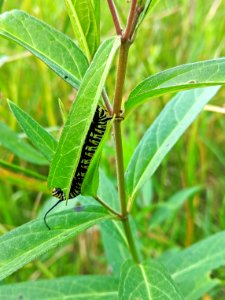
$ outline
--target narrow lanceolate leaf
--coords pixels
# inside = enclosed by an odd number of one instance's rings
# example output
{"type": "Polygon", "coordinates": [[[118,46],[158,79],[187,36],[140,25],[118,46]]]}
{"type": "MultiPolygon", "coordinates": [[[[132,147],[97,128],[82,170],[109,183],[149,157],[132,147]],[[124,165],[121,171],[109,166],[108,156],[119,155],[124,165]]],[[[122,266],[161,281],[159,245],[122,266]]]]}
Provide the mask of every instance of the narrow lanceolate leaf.
{"type": "Polygon", "coordinates": [[[201,186],[195,186],[195,187],[183,189],[179,191],[176,193],[166,201],[158,204],[156,210],[150,220],[150,227],[152,228],[156,226],[159,226],[162,222],[167,220],[180,208],[184,203],[186,201],[191,197],[201,190],[201,186]]]}
{"type": "Polygon", "coordinates": [[[51,134],[50,134],[37,122],[21,109],[12,102],[8,101],[11,110],[17,120],[19,124],[22,128],[31,141],[36,147],[48,160],[49,161],[51,160],[55,151],[57,144],[57,142],[51,134]]]}
{"type": "Polygon", "coordinates": [[[163,159],[187,128],[195,119],[201,111],[206,103],[217,93],[219,87],[208,87],[210,88],[198,89],[182,92],[177,95],[168,103],[155,121],[145,134],[137,147],[129,163],[126,173],[126,186],[128,195],[130,199],[130,205],[135,194],[140,187],[144,184],[147,179],[151,177],[156,170],[163,159]]]}
{"type": "Polygon", "coordinates": [[[83,79],[78,93],[76,99],[73,103],[56,150],[56,152],[51,165],[48,183],[51,188],[58,187],[62,189],[68,198],[68,196],[72,180],[80,158],[81,152],[87,133],[89,129],[101,95],[105,80],[115,53],[120,44],[120,40],[117,36],[104,42],[99,48],[92,62],[83,79]]]}
{"type": "Polygon", "coordinates": [[[17,284],[9,284],[0,286],[0,294],[3,299],[13,300],[18,299],[31,299],[54,300],[58,299],[91,300],[118,300],[118,280],[110,276],[96,276],[87,275],[83,276],[69,276],[56,279],[48,280],[31,281],[17,284]]]}
{"type": "Polygon", "coordinates": [[[91,207],[82,207],[79,212],[74,211],[74,209],[68,210],[49,216],[47,220],[51,230],[46,227],[43,219],[37,219],[26,224],[0,237],[0,280],[4,278],[34,259],[49,250],[58,246],[62,243],[74,237],[74,236],[101,221],[112,217],[106,212],[106,210],[98,206],[93,206],[91,207]]]}
{"type": "Polygon", "coordinates": [[[96,22],[95,11],[91,0],[64,0],[67,7],[68,12],[72,25],[76,38],[80,46],[84,52],[90,62],[92,58],[99,45],[98,41],[99,41],[97,24],[96,22]]]}
{"type": "Polygon", "coordinates": [[[138,21],[137,28],[138,28],[143,21],[146,16],[148,12],[150,12],[157,3],[158,2],[160,1],[158,0],[140,0],[139,2],[144,4],[144,7],[142,13],[141,13],[138,21]]]}
{"type": "Polygon", "coordinates": [[[24,140],[20,138],[18,134],[17,134],[7,126],[4,124],[0,122],[0,145],[2,145],[17,156],[21,158],[26,161],[36,164],[41,165],[47,165],[48,161],[37,151],[30,145],[24,140]]]}
{"type": "Polygon", "coordinates": [[[75,88],[77,89],[82,78],[88,66],[87,60],[85,56],[82,52],[70,38],[59,31],[56,30],[47,24],[31,16],[25,12],[17,10],[14,10],[4,13],[0,17],[0,35],[17,43],[31,52],[45,63],[61,77],[75,88]]]}
{"type": "Polygon", "coordinates": [[[169,275],[164,268],[160,264],[153,261],[146,262],[141,264],[136,264],[131,261],[127,261],[122,267],[119,289],[119,299],[123,300],[132,299],[157,300],[182,300],[183,298],[172,280],[169,275]]]}
{"type": "Polygon", "coordinates": [[[173,279],[178,285],[185,296],[191,292],[190,288],[193,288],[197,283],[199,281],[209,274],[213,270],[223,266],[225,266],[225,230],[212,236],[204,240],[197,243],[183,251],[179,252],[167,259],[168,260],[163,262],[170,273],[173,279]]]}
{"type": "Polygon", "coordinates": [[[134,89],[129,96],[128,100],[125,104],[126,114],[127,114],[133,109],[152,98],[155,98],[166,93],[179,91],[187,89],[192,89],[198,87],[212,86],[221,85],[225,85],[225,58],[216,59],[183,65],[173,68],[164,71],[154,75],[147,78],[143,81],[136,87],[134,89]]]}

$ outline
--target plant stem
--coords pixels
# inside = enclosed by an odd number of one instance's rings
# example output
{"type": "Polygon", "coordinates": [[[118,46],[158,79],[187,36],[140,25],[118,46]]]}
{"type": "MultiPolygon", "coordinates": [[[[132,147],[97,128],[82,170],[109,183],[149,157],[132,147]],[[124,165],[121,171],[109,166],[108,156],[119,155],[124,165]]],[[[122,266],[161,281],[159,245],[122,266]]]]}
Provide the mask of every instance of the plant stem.
{"type": "Polygon", "coordinates": [[[130,43],[131,42],[122,40],[119,52],[119,59],[117,73],[116,81],[116,85],[114,97],[114,103],[113,110],[116,117],[120,117],[121,113],[121,109],[123,90],[124,84],[126,71],[128,54],[130,45],[130,43]]]}
{"type": "Polygon", "coordinates": [[[123,37],[125,41],[126,40],[129,40],[131,37],[131,33],[133,28],[133,24],[135,17],[136,10],[137,0],[133,0],[132,2],[130,11],[129,16],[127,22],[126,29],[123,37]]]}
{"type": "Polygon", "coordinates": [[[121,36],[121,44],[119,54],[119,58],[117,72],[115,92],[114,97],[114,101],[113,110],[115,118],[114,119],[113,126],[115,139],[116,155],[116,163],[117,175],[118,187],[120,203],[121,215],[122,215],[121,219],[127,239],[130,251],[134,261],[138,264],[140,261],[136,247],[129,221],[127,209],[125,188],[124,171],[123,150],[121,130],[122,113],[121,109],[122,103],[123,90],[125,79],[127,64],[128,54],[131,43],[130,38],[130,33],[132,32],[135,15],[136,7],[136,0],[133,0],[132,2],[130,14],[127,23],[127,27],[125,31],[125,35],[121,36]]]}
{"type": "Polygon", "coordinates": [[[118,187],[120,202],[121,212],[124,217],[126,217],[127,216],[126,199],[125,189],[124,174],[123,151],[122,141],[121,130],[121,120],[117,119],[114,120],[113,127],[115,136],[116,156],[117,180],[118,178],[118,187]]]}
{"type": "Polygon", "coordinates": [[[117,11],[113,0],[106,0],[108,1],[108,5],[111,13],[114,24],[117,34],[118,35],[122,35],[122,27],[121,27],[117,11]]]}
{"type": "Polygon", "coordinates": [[[138,263],[140,262],[137,250],[135,244],[134,240],[130,226],[127,210],[126,203],[125,184],[124,179],[124,174],[123,153],[122,143],[121,128],[121,119],[115,119],[114,124],[115,146],[116,144],[116,162],[117,174],[118,186],[121,211],[122,216],[121,219],[127,239],[130,250],[130,251],[135,262],[138,263]]]}
{"type": "Polygon", "coordinates": [[[121,220],[122,216],[121,214],[117,212],[109,206],[102,200],[97,196],[95,198],[96,202],[97,201],[109,211],[113,214],[120,218],[121,220]]]}
{"type": "Polygon", "coordinates": [[[108,112],[110,115],[111,117],[113,114],[113,110],[111,105],[107,94],[105,88],[104,88],[102,92],[102,96],[106,107],[108,111],[108,112]]]}

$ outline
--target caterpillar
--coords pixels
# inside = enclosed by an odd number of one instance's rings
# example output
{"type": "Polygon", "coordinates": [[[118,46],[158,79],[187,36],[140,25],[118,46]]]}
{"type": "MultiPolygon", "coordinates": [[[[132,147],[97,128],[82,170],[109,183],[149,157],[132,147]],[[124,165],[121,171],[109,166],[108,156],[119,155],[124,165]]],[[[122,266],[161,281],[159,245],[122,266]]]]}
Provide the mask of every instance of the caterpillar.
{"type": "MultiPolygon", "coordinates": [[[[107,123],[111,118],[108,114],[107,110],[98,105],[96,110],[94,116],[83,145],[79,162],[74,176],[72,182],[69,194],[69,199],[73,198],[77,196],[81,193],[81,189],[84,178],[86,174],[92,158],[96,151],[106,130],[107,123]]],[[[57,206],[61,202],[65,200],[66,198],[61,188],[54,188],[51,195],[59,199],[45,214],[44,219],[46,226],[50,229],[46,221],[46,218],[49,212],[57,206]]]]}

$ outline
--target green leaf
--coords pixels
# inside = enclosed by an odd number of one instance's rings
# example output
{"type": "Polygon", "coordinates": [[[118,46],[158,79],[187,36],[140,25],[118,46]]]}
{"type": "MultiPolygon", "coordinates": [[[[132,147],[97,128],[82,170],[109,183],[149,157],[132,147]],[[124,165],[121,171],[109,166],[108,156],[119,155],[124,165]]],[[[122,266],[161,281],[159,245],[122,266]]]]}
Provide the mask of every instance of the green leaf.
{"type": "Polygon", "coordinates": [[[110,130],[112,125],[112,121],[108,122],[106,130],[103,137],[102,138],[98,147],[92,158],[83,182],[82,185],[81,190],[81,194],[83,195],[87,195],[95,197],[97,194],[97,192],[99,184],[99,164],[102,151],[102,149],[104,146],[110,132],[110,130]]]}
{"type": "Polygon", "coordinates": [[[81,48],[84,52],[90,62],[99,45],[98,29],[95,16],[95,11],[91,0],[64,0],[66,5],[67,9],[72,25],[76,38],[81,48]]]}
{"type": "MultiPolygon", "coordinates": [[[[120,272],[120,269],[122,265],[127,259],[131,259],[131,256],[128,247],[127,241],[121,222],[114,220],[107,220],[102,222],[100,226],[103,243],[106,255],[108,260],[108,264],[112,267],[114,275],[119,276],[120,272]]],[[[105,174],[101,169],[100,171],[100,178],[98,194],[101,199],[114,209],[118,211],[119,209],[119,199],[118,194],[112,182],[105,174]]]]}
{"type": "Polygon", "coordinates": [[[38,152],[30,145],[24,140],[23,140],[13,131],[7,126],[4,124],[0,122],[0,145],[2,145],[17,156],[21,158],[26,161],[36,164],[41,165],[47,165],[48,161],[38,152]]]}
{"type": "Polygon", "coordinates": [[[12,171],[16,173],[22,173],[29,176],[30,177],[38,179],[45,181],[47,180],[47,177],[43,176],[38,173],[32,171],[26,168],[21,167],[17,165],[10,163],[7,162],[0,159],[0,166],[3,167],[8,170],[12,171]]]}
{"type": "Polygon", "coordinates": [[[160,1],[158,0],[140,0],[138,1],[140,4],[145,3],[144,6],[144,8],[142,12],[139,17],[137,25],[137,27],[138,29],[141,23],[142,23],[148,12],[150,12],[150,10],[152,10],[155,5],[160,1]]]}
{"type": "Polygon", "coordinates": [[[51,134],[50,134],[37,122],[21,109],[12,102],[8,101],[11,110],[17,120],[19,124],[31,141],[36,147],[50,162],[54,154],[57,144],[57,142],[51,134]]]}
{"type": "Polygon", "coordinates": [[[78,89],[81,80],[88,67],[88,63],[86,58],[82,52],[70,38],[59,31],[56,30],[47,24],[31,16],[25,12],[18,10],[13,10],[0,15],[0,35],[17,43],[31,52],[45,63],[61,77],[75,88],[78,89]]]}
{"type": "Polygon", "coordinates": [[[210,88],[198,89],[182,92],[177,95],[168,103],[149,129],[146,132],[136,149],[130,161],[125,174],[126,181],[127,195],[132,200],[137,191],[146,181],[149,178],[153,175],[163,159],[169,151],[188,127],[195,119],[201,111],[206,103],[210,101],[217,92],[220,87],[208,87],[210,88]]]}
{"type": "Polygon", "coordinates": [[[176,193],[165,202],[160,203],[157,205],[157,209],[154,213],[150,220],[150,228],[153,228],[160,225],[163,221],[167,220],[183,205],[186,200],[194,195],[201,190],[201,186],[194,186],[196,187],[188,188],[179,191],[176,193]]]}
{"type": "Polygon", "coordinates": [[[194,282],[190,280],[186,282],[186,285],[183,285],[183,290],[181,290],[182,294],[185,296],[185,300],[190,300],[203,299],[200,297],[203,297],[213,289],[221,284],[220,280],[216,279],[212,279],[208,273],[207,275],[206,275],[198,280],[194,281],[194,282]]]}
{"type": "Polygon", "coordinates": [[[54,300],[59,299],[88,300],[118,300],[118,280],[110,276],[96,276],[86,275],[84,276],[69,276],[56,279],[48,280],[42,280],[25,282],[17,284],[9,284],[0,286],[0,292],[2,299],[12,300],[19,299],[31,299],[54,300]]]}
{"type": "Polygon", "coordinates": [[[98,206],[87,207],[82,207],[78,213],[74,209],[65,211],[49,216],[47,220],[51,230],[46,227],[43,219],[36,219],[0,237],[0,280],[6,277],[37,257],[45,253],[50,249],[54,248],[74,237],[74,236],[101,221],[112,218],[106,211],[106,210],[98,206]]]}
{"type": "Polygon", "coordinates": [[[167,273],[165,269],[160,264],[153,261],[146,262],[141,264],[136,264],[131,261],[127,261],[122,268],[119,289],[119,299],[124,300],[130,299],[159,300],[179,300],[183,299],[175,284],[167,273]]]}
{"type": "Polygon", "coordinates": [[[178,285],[181,291],[186,295],[190,294],[190,290],[188,287],[196,285],[196,283],[208,275],[209,272],[217,268],[225,265],[225,230],[212,236],[204,240],[199,242],[188,248],[173,255],[165,261],[163,262],[170,273],[173,279],[178,285]]]}
{"type": "Polygon", "coordinates": [[[82,148],[88,131],[98,104],[104,84],[106,78],[113,58],[121,40],[117,37],[114,37],[104,42],[99,48],[92,62],[83,79],[75,101],[73,103],[69,113],[67,121],[64,127],[57,147],[56,152],[51,165],[48,183],[51,188],[58,187],[62,189],[68,199],[68,197],[72,180],[80,158],[82,148]]]}
{"type": "Polygon", "coordinates": [[[133,90],[129,96],[128,100],[125,104],[125,110],[127,114],[133,109],[152,98],[155,98],[167,93],[171,92],[175,92],[187,89],[192,89],[198,87],[212,86],[221,85],[225,85],[225,58],[219,58],[217,59],[205,61],[182,65],[177,67],[166,70],[154,75],[149,77],[144,80],[136,87],[133,90]]]}

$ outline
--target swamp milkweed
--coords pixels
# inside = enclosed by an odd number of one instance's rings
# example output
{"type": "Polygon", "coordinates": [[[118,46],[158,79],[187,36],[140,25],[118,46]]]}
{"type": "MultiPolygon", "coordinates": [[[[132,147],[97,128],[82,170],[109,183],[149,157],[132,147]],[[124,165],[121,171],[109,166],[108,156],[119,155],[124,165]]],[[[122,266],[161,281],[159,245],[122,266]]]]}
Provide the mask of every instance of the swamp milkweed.
{"type": "MultiPolygon", "coordinates": [[[[86,137],[84,144],[82,148],[80,159],[72,182],[70,191],[69,195],[69,199],[73,198],[77,196],[81,193],[81,187],[83,182],[92,158],[96,151],[106,130],[108,120],[112,119],[108,114],[107,110],[98,105],[91,124],[86,137]]],[[[46,222],[46,218],[50,211],[55,208],[58,204],[66,199],[64,194],[61,188],[54,188],[52,192],[53,196],[60,199],[46,212],[44,217],[44,221],[49,230],[50,228],[46,222]]]]}

